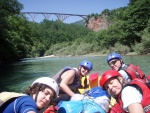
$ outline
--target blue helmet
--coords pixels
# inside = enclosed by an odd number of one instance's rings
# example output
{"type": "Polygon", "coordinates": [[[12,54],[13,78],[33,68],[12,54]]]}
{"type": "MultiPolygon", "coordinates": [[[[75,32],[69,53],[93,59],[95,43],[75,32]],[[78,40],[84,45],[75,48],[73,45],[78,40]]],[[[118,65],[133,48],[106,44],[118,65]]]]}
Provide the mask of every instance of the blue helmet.
{"type": "Polygon", "coordinates": [[[85,60],[81,62],[80,61],[80,66],[83,66],[87,68],[91,71],[93,69],[93,65],[90,61],[86,60],[85,60]]]}
{"type": "Polygon", "coordinates": [[[108,55],[107,58],[107,63],[108,63],[113,59],[122,59],[122,56],[120,54],[116,53],[112,53],[108,55]]]}

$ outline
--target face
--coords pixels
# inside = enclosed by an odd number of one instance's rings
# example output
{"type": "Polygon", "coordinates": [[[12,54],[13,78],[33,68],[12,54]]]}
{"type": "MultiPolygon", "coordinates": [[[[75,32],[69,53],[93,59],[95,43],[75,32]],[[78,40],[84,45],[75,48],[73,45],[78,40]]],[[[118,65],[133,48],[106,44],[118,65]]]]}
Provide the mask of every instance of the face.
{"type": "Polygon", "coordinates": [[[122,89],[122,86],[118,80],[119,79],[113,78],[110,79],[106,82],[104,86],[107,91],[111,96],[115,97],[119,95],[122,89]]]}
{"type": "MultiPolygon", "coordinates": [[[[54,97],[54,93],[50,88],[46,88],[42,91],[39,91],[36,103],[38,108],[41,109],[47,106],[53,98],[54,97]]],[[[33,98],[35,99],[36,94],[33,94],[33,98]]]]}
{"type": "Polygon", "coordinates": [[[82,76],[86,76],[90,71],[87,67],[84,66],[80,66],[80,72],[82,76]]]}
{"type": "Polygon", "coordinates": [[[109,62],[109,66],[114,70],[118,71],[120,69],[121,65],[122,65],[121,60],[117,59],[113,59],[109,62]]]}

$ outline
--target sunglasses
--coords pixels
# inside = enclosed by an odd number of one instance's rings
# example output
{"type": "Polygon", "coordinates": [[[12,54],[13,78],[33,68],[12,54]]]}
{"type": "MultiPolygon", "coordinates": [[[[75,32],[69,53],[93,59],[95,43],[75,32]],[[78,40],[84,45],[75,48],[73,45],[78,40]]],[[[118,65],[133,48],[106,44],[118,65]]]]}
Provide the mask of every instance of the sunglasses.
{"type": "Polygon", "coordinates": [[[89,73],[90,71],[87,67],[83,66],[82,66],[85,71],[86,69],[89,73]]]}
{"type": "Polygon", "coordinates": [[[118,60],[112,60],[114,61],[110,61],[109,64],[111,66],[115,64],[118,60]]]}

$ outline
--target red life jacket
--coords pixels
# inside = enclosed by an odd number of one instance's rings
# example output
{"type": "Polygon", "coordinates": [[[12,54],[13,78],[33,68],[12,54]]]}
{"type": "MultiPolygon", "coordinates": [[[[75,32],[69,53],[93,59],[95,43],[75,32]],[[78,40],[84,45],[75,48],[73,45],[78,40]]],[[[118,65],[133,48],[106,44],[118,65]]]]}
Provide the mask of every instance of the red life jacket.
{"type": "Polygon", "coordinates": [[[150,88],[150,74],[145,77],[145,81],[148,87],[150,88]]]}
{"type": "Polygon", "coordinates": [[[58,110],[56,106],[50,105],[52,106],[50,106],[42,113],[57,113],[58,110]]]}
{"type": "Polygon", "coordinates": [[[110,109],[109,113],[127,113],[127,112],[123,110],[123,109],[119,103],[117,103],[111,108],[110,109]]]}
{"type": "Polygon", "coordinates": [[[140,66],[132,64],[130,64],[121,68],[123,70],[130,76],[131,80],[135,79],[136,78],[144,79],[145,78],[145,74],[144,73],[141,69],[140,66]]]}
{"type": "MultiPolygon", "coordinates": [[[[135,79],[130,82],[130,83],[125,86],[125,87],[128,86],[134,86],[138,87],[140,91],[142,94],[142,99],[141,104],[145,112],[146,113],[150,113],[150,97],[149,93],[150,95],[150,90],[148,86],[146,85],[145,80],[139,79],[135,79]]],[[[123,106],[123,104],[120,95],[117,100],[119,105],[120,105],[120,108],[124,107],[123,106]]],[[[116,112],[119,113],[125,113],[123,112],[116,112]]],[[[112,113],[114,113],[113,111],[112,113]]]]}
{"type": "Polygon", "coordinates": [[[142,93],[143,97],[141,103],[144,109],[145,113],[150,113],[150,91],[149,87],[145,84],[145,81],[138,79],[136,79],[130,82],[132,83],[129,84],[133,85],[131,84],[135,85],[133,84],[138,85],[139,88],[140,86],[142,93]]]}

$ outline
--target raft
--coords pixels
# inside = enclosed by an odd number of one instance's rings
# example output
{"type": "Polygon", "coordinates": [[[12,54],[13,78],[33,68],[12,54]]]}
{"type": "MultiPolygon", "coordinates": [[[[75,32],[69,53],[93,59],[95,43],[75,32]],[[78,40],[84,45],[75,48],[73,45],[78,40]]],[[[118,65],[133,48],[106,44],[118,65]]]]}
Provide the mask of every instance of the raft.
{"type": "MultiPolygon", "coordinates": [[[[100,77],[98,72],[96,72],[91,74],[87,76],[86,75],[87,79],[87,83],[89,84],[89,87],[85,89],[81,88],[78,89],[81,94],[82,94],[88,90],[90,90],[90,89],[95,87],[98,86],[99,86],[99,81],[100,77]]],[[[113,97],[111,97],[110,102],[110,108],[115,105],[116,101],[113,97]]],[[[82,77],[81,81],[83,86],[84,86],[84,82],[85,78],[86,77],[82,77]]]]}
{"type": "MultiPolygon", "coordinates": [[[[90,90],[90,89],[95,87],[98,86],[99,86],[98,79],[99,81],[99,73],[97,72],[86,76],[87,78],[87,84],[89,84],[89,87],[85,89],[81,88],[78,89],[81,94],[82,94],[88,90],[90,90]]],[[[84,83],[85,77],[82,77],[81,82],[84,87],[84,83]]]]}

